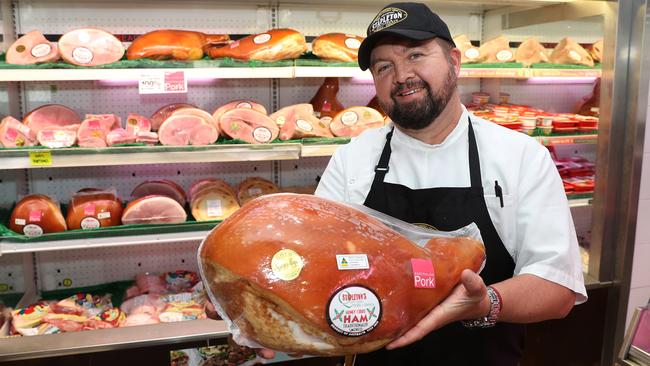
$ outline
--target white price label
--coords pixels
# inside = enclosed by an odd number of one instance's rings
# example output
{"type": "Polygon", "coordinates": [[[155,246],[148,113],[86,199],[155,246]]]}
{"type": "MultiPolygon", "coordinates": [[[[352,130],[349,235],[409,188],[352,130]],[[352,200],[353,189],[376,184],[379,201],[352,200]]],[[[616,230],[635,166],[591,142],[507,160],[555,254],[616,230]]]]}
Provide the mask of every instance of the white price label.
{"type": "Polygon", "coordinates": [[[153,70],[140,74],[139,83],[139,94],[160,94],[183,93],[187,93],[188,90],[187,85],[187,80],[183,71],[175,71],[153,70]]]}

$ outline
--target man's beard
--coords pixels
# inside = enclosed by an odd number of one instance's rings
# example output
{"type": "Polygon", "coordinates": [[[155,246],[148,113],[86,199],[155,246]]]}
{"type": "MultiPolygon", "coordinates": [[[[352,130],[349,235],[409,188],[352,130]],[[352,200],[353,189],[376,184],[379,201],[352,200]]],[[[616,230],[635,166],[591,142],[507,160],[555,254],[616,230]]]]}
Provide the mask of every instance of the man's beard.
{"type": "Polygon", "coordinates": [[[422,129],[430,125],[444,110],[456,89],[457,83],[457,77],[452,66],[450,67],[444,85],[436,94],[432,93],[430,86],[425,82],[421,80],[413,81],[409,79],[405,84],[398,85],[391,93],[392,105],[387,105],[379,100],[379,104],[395,124],[405,129],[418,130],[422,129]],[[404,90],[413,88],[423,88],[426,95],[422,99],[408,103],[399,104],[394,96],[404,90]]]}

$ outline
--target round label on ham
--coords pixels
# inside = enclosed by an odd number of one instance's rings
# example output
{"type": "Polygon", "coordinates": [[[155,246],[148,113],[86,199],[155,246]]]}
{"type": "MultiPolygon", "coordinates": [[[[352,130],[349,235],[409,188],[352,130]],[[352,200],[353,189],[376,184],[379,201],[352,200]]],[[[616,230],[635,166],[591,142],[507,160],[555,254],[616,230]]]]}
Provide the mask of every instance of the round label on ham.
{"type": "Polygon", "coordinates": [[[253,108],[251,104],[248,102],[241,102],[234,107],[237,108],[248,108],[252,109],[253,108]]]}
{"type": "Polygon", "coordinates": [[[73,59],[79,63],[82,64],[87,64],[91,62],[93,58],[93,54],[92,51],[87,48],[83,47],[78,47],[73,50],[72,55],[73,59]]]}
{"type": "Polygon", "coordinates": [[[471,60],[478,58],[480,54],[479,50],[476,48],[470,48],[465,51],[465,57],[471,60]]]}
{"type": "Polygon", "coordinates": [[[574,60],[578,62],[582,60],[582,59],[581,55],[577,52],[573,50],[569,51],[569,57],[574,60]]]}
{"type": "Polygon", "coordinates": [[[49,44],[44,43],[34,46],[31,50],[31,52],[32,56],[37,57],[43,57],[47,55],[51,52],[52,48],[49,44]]]}
{"type": "Polygon", "coordinates": [[[260,34],[254,37],[253,42],[256,44],[262,44],[267,42],[271,39],[271,35],[267,33],[263,33],[265,34],[260,34]]]}
{"type": "Polygon", "coordinates": [[[357,49],[360,47],[361,43],[362,42],[355,38],[347,38],[345,41],[345,46],[351,49],[357,49]]]}
{"type": "Polygon", "coordinates": [[[23,234],[29,237],[37,237],[43,235],[43,229],[39,226],[35,224],[29,224],[23,227],[23,234]]]}
{"type": "Polygon", "coordinates": [[[366,334],[372,331],[379,323],[382,315],[381,302],[376,294],[371,290],[362,286],[351,285],[342,288],[333,294],[329,301],[327,306],[328,312],[327,316],[330,327],[339,334],[349,337],[358,337],[366,334]]]}
{"type": "Polygon", "coordinates": [[[497,60],[502,61],[507,61],[511,59],[512,59],[513,55],[512,51],[508,50],[501,50],[503,51],[499,51],[496,55],[497,60]]]}
{"type": "Polygon", "coordinates": [[[308,122],[304,120],[300,119],[299,118],[296,122],[297,127],[305,131],[309,132],[313,130],[313,126],[308,122]]]}
{"type": "Polygon", "coordinates": [[[81,228],[84,229],[95,229],[101,227],[100,223],[96,218],[92,217],[87,217],[81,220],[81,228]]]}
{"type": "Polygon", "coordinates": [[[257,141],[261,143],[266,143],[270,141],[272,137],[272,133],[268,128],[264,127],[258,127],[253,130],[253,138],[257,141]]]}
{"type": "Polygon", "coordinates": [[[358,115],[354,112],[347,112],[342,115],[341,120],[342,123],[347,126],[352,126],[357,123],[358,119],[358,115]]]}
{"type": "Polygon", "coordinates": [[[296,279],[299,275],[304,265],[302,258],[294,251],[290,249],[282,249],[274,255],[271,261],[271,268],[274,275],[280,280],[289,281],[296,279]]]}

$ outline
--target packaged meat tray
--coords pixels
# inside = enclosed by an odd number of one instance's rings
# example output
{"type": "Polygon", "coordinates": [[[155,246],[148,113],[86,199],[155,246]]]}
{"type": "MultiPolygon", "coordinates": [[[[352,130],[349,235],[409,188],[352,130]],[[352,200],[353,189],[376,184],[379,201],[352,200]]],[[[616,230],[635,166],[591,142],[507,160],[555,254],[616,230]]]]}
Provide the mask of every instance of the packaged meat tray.
{"type": "Polygon", "coordinates": [[[473,224],[454,233],[435,232],[405,223],[362,206],[350,206],[309,195],[287,194],[273,194],[254,199],[221,223],[201,244],[198,261],[202,279],[219,314],[227,323],[236,342],[247,347],[263,347],[289,353],[330,356],[368,352],[381,348],[413,326],[436,305],[445,298],[459,281],[464,268],[479,272],[485,260],[485,252],[477,227],[473,224]]]}

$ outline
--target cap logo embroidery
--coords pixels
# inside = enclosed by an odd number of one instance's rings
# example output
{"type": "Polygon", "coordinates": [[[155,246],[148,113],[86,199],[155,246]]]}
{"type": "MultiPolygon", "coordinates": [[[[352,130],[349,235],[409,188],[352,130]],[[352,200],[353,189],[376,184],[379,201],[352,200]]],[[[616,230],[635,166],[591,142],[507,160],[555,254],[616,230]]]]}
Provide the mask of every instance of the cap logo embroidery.
{"type": "Polygon", "coordinates": [[[408,15],[408,13],[402,9],[390,7],[383,10],[378,14],[372,22],[370,26],[370,33],[374,33],[376,32],[392,26],[406,19],[408,15]]]}

